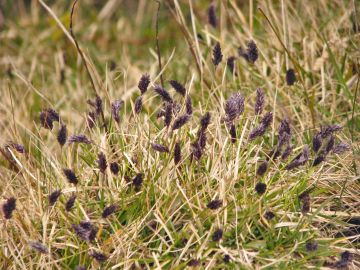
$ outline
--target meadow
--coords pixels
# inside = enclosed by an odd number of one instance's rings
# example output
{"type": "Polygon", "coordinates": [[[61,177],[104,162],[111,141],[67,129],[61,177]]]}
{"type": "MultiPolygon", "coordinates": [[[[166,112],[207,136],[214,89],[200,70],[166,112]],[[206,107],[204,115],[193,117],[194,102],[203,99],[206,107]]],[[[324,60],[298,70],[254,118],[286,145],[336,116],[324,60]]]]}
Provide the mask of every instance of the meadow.
{"type": "Polygon", "coordinates": [[[360,143],[359,83],[360,79],[360,2],[356,0],[267,0],[261,1],[211,0],[74,0],[0,0],[0,269],[343,269],[360,269],[360,143]]]}

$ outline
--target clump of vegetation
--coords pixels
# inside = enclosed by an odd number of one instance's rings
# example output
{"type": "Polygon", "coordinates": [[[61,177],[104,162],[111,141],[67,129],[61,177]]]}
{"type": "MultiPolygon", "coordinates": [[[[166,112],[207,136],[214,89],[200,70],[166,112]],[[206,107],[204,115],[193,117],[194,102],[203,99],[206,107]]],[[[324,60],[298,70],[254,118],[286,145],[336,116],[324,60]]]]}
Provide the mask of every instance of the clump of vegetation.
{"type": "Polygon", "coordinates": [[[355,1],[284,1],[268,3],[229,1],[106,1],[76,1],[72,3],[16,0],[17,5],[5,4],[0,8],[1,49],[0,64],[6,72],[0,75],[2,102],[0,106],[1,134],[0,148],[1,234],[0,269],[30,269],[34,266],[44,269],[178,269],[190,268],[223,269],[302,269],[326,267],[337,269],[356,269],[360,267],[358,251],[359,245],[359,137],[359,36],[355,1]]]}

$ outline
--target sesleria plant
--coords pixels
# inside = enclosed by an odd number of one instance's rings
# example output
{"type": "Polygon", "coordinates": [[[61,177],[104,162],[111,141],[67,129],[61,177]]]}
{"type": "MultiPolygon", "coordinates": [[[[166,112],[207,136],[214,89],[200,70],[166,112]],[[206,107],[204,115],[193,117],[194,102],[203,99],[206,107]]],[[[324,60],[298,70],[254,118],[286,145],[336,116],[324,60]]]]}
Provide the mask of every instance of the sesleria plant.
{"type": "Polygon", "coordinates": [[[314,268],[347,269],[359,268],[359,181],[359,109],[358,31],[349,17],[358,4],[344,1],[272,1],[264,3],[253,1],[149,1],[74,1],[70,7],[61,1],[55,3],[39,0],[28,2],[19,0],[16,5],[4,4],[0,11],[1,46],[0,65],[6,70],[0,76],[2,99],[0,106],[1,131],[0,166],[1,184],[1,238],[0,269],[310,269],[314,268]]]}

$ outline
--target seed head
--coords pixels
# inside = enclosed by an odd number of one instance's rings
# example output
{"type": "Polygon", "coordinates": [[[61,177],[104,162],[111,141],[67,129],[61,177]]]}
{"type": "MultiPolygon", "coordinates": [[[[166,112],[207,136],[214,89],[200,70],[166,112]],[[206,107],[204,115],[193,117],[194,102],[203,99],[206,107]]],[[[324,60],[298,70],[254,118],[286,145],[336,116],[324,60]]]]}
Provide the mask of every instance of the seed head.
{"type": "Polygon", "coordinates": [[[229,132],[231,137],[231,142],[234,144],[235,143],[237,139],[236,132],[236,128],[234,124],[231,124],[229,132]]]}
{"type": "Polygon", "coordinates": [[[114,205],[111,205],[105,208],[102,213],[102,217],[105,218],[106,218],[112,214],[116,211],[117,211],[118,208],[117,205],[113,204],[114,205]]]}
{"type": "Polygon", "coordinates": [[[227,253],[225,256],[224,254],[223,260],[225,264],[226,262],[226,264],[230,262],[231,258],[227,253]]]}
{"type": "Polygon", "coordinates": [[[256,184],[255,188],[256,192],[260,195],[264,194],[266,192],[267,186],[265,183],[260,182],[256,184]]]}
{"type": "Polygon", "coordinates": [[[188,263],[187,265],[190,267],[195,267],[200,265],[200,260],[196,259],[191,259],[188,263]]]}
{"type": "Polygon", "coordinates": [[[113,162],[110,164],[110,168],[111,172],[115,175],[118,175],[119,171],[119,166],[117,162],[113,162]]]}
{"type": "Polygon", "coordinates": [[[97,117],[95,112],[91,111],[90,111],[87,116],[87,123],[89,128],[91,129],[95,126],[96,122],[96,117],[97,117]]]}
{"type": "Polygon", "coordinates": [[[192,103],[191,97],[188,95],[186,99],[186,105],[185,103],[186,107],[186,114],[191,115],[192,115],[193,112],[192,103]]]}
{"type": "Polygon", "coordinates": [[[135,109],[135,113],[138,114],[141,112],[142,106],[142,96],[138,96],[135,101],[135,106],[134,104],[135,109]]]}
{"type": "Polygon", "coordinates": [[[43,244],[37,241],[29,241],[29,243],[28,243],[31,248],[41,253],[46,254],[48,253],[48,248],[43,244]]]}
{"type": "Polygon", "coordinates": [[[270,220],[274,218],[275,216],[275,214],[271,211],[266,211],[264,215],[265,219],[270,220]]]}
{"type": "Polygon", "coordinates": [[[216,68],[222,60],[223,56],[221,49],[220,43],[219,42],[217,43],[216,44],[213,49],[213,56],[212,61],[216,68]]]}
{"type": "Polygon", "coordinates": [[[255,62],[258,58],[258,50],[256,44],[253,40],[252,40],[248,42],[247,47],[247,51],[248,61],[252,63],[256,63],[255,62]]]}
{"type": "Polygon", "coordinates": [[[98,167],[100,171],[100,172],[105,173],[107,167],[107,163],[106,158],[103,152],[100,152],[98,155],[98,167]]]}
{"type": "Polygon", "coordinates": [[[286,167],[287,170],[290,170],[303,165],[308,161],[309,157],[309,149],[308,145],[305,145],[301,154],[299,155],[289,163],[286,167]]]}
{"type": "Polygon", "coordinates": [[[218,242],[220,239],[221,241],[221,239],[223,235],[223,230],[219,228],[217,229],[216,229],[212,236],[212,239],[214,242],[218,242]]]}
{"type": "Polygon", "coordinates": [[[157,94],[165,101],[171,103],[173,103],[173,101],[170,95],[165,89],[158,85],[156,85],[154,89],[157,94]]]}
{"type": "Polygon", "coordinates": [[[7,144],[6,143],[5,147],[8,147],[13,149],[17,151],[18,153],[23,154],[26,152],[25,147],[23,145],[13,142],[11,142],[7,144]]]}
{"type": "Polygon", "coordinates": [[[148,74],[144,74],[140,79],[138,85],[139,90],[140,90],[142,95],[146,92],[150,83],[150,76],[148,74]]]}
{"type": "Polygon", "coordinates": [[[40,113],[40,122],[41,124],[44,128],[52,130],[53,126],[53,122],[55,121],[59,122],[60,118],[58,113],[54,110],[49,108],[45,109],[40,113]]]}
{"type": "Polygon", "coordinates": [[[268,127],[269,127],[272,121],[273,117],[273,116],[272,112],[268,112],[262,119],[259,126],[255,127],[250,133],[249,136],[249,140],[252,140],[263,135],[268,127]]]}
{"type": "Polygon", "coordinates": [[[333,153],[337,154],[341,154],[349,150],[350,150],[350,145],[344,142],[340,142],[340,143],[336,145],[333,149],[333,153]]]}
{"type": "Polygon", "coordinates": [[[173,113],[173,108],[172,103],[166,103],[165,108],[164,123],[166,127],[169,127],[172,119],[173,113]]]}
{"type": "Polygon", "coordinates": [[[64,170],[63,168],[63,172],[67,179],[69,183],[76,185],[78,183],[78,179],[74,172],[70,169],[65,168],[64,170]]]}
{"type": "Polygon", "coordinates": [[[91,144],[91,141],[83,134],[77,134],[79,135],[74,135],[70,136],[68,140],[68,144],[76,143],[91,144]]]}
{"type": "Polygon", "coordinates": [[[254,110],[256,115],[260,115],[262,113],[265,103],[265,97],[264,92],[261,88],[257,88],[256,91],[256,98],[254,110]]]}
{"type": "Polygon", "coordinates": [[[111,105],[112,116],[114,120],[118,123],[120,122],[120,109],[123,107],[124,103],[122,100],[115,100],[111,105]]]}
{"type": "Polygon", "coordinates": [[[53,192],[48,196],[49,205],[52,206],[56,203],[61,194],[61,190],[57,190],[53,192]]]}
{"type": "Polygon", "coordinates": [[[308,241],[307,240],[305,247],[308,252],[316,251],[318,247],[318,243],[314,241],[310,241],[312,240],[308,241]]]}
{"type": "Polygon", "coordinates": [[[210,124],[211,116],[209,112],[206,112],[204,116],[202,117],[200,122],[201,128],[201,130],[206,130],[209,124],[210,124]]]}
{"type": "Polygon", "coordinates": [[[225,120],[227,123],[230,123],[242,114],[244,110],[244,99],[239,92],[235,92],[237,93],[232,94],[225,104],[225,111],[226,115],[225,120]]]}
{"type": "Polygon", "coordinates": [[[296,77],[294,69],[291,68],[287,70],[286,73],[286,79],[287,85],[291,86],[292,85],[296,82],[296,77]]]}
{"type": "Polygon", "coordinates": [[[151,143],[152,148],[156,151],[163,153],[166,153],[164,152],[168,153],[169,151],[168,147],[164,145],[155,143],[151,143]]]}
{"type": "Polygon", "coordinates": [[[268,163],[264,161],[264,162],[261,163],[257,170],[257,175],[259,176],[263,176],[267,170],[268,166],[268,163]]]}
{"type": "Polygon", "coordinates": [[[282,155],[281,156],[282,160],[286,160],[291,154],[293,150],[294,147],[292,145],[288,145],[285,149],[282,155]]]}
{"type": "Polygon", "coordinates": [[[217,26],[217,20],[215,6],[212,4],[211,4],[208,9],[208,21],[210,25],[214,28],[218,27],[217,26]]]}
{"type": "Polygon", "coordinates": [[[222,205],[222,200],[218,199],[216,199],[211,201],[207,204],[207,208],[212,209],[210,210],[215,210],[221,207],[222,205]]]}
{"type": "Polygon", "coordinates": [[[332,134],[329,138],[325,148],[325,153],[327,154],[332,151],[333,148],[335,143],[335,140],[333,135],[332,134]]]}
{"type": "Polygon", "coordinates": [[[185,96],[186,92],[186,90],[184,86],[177,81],[175,80],[170,80],[169,82],[170,84],[175,90],[177,92],[183,96],[185,96]]]}
{"type": "Polygon", "coordinates": [[[303,191],[303,193],[299,195],[299,199],[302,205],[301,206],[301,212],[304,214],[308,213],[310,210],[310,197],[309,193],[305,191],[304,193],[303,191]]]}
{"type": "Polygon", "coordinates": [[[4,215],[5,219],[10,219],[12,216],[13,211],[16,209],[16,199],[14,197],[10,197],[10,198],[6,200],[7,201],[3,204],[2,208],[4,215]]]}
{"type": "Polygon", "coordinates": [[[227,66],[232,74],[234,73],[235,67],[235,63],[236,57],[232,56],[228,58],[227,61],[227,66]]]}
{"type": "Polygon", "coordinates": [[[318,133],[313,137],[312,144],[314,152],[318,152],[322,145],[322,137],[320,132],[318,133]]]}
{"type": "Polygon", "coordinates": [[[82,221],[78,224],[73,224],[72,227],[79,238],[84,241],[90,242],[94,240],[99,229],[88,221],[82,221]]]}
{"type": "Polygon", "coordinates": [[[330,125],[322,128],[321,131],[321,135],[323,139],[328,137],[332,134],[342,129],[343,128],[339,125],[335,124],[336,125],[330,125]]]}
{"type": "Polygon", "coordinates": [[[67,130],[66,125],[61,125],[61,127],[58,132],[57,139],[57,140],[61,147],[65,145],[67,138],[67,130]]]}
{"type": "Polygon", "coordinates": [[[182,157],[181,156],[181,147],[179,142],[178,141],[175,145],[174,150],[174,162],[176,166],[179,162],[180,162],[182,157]]]}
{"type": "Polygon", "coordinates": [[[90,256],[94,258],[97,261],[101,263],[102,262],[106,261],[108,258],[108,256],[103,253],[95,251],[94,251],[90,253],[90,256]]]}
{"type": "Polygon", "coordinates": [[[313,162],[312,166],[314,166],[314,167],[318,165],[324,161],[325,159],[325,155],[320,154],[322,155],[317,156],[313,162]]]}
{"type": "Polygon", "coordinates": [[[74,193],[67,201],[65,206],[65,210],[68,212],[70,212],[73,207],[75,203],[76,197],[77,197],[74,193]]]}
{"type": "Polygon", "coordinates": [[[143,175],[142,173],[138,173],[134,178],[132,181],[136,191],[139,191],[143,182],[143,175]]]}
{"type": "Polygon", "coordinates": [[[172,128],[172,130],[176,130],[180,128],[186,124],[190,119],[190,115],[186,114],[183,115],[179,116],[174,120],[174,122],[172,128]]]}

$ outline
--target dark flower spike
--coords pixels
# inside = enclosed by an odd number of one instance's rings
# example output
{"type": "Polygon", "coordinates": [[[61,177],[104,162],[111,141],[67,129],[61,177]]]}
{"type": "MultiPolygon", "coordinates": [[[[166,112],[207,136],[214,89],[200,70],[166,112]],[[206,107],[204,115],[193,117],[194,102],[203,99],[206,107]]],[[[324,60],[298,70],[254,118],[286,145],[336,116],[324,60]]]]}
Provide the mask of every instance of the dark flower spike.
{"type": "Polygon", "coordinates": [[[264,126],[265,129],[269,127],[271,125],[273,118],[273,113],[271,112],[267,112],[269,113],[266,113],[264,117],[263,117],[261,121],[261,125],[264,126]]]}
{"type": "Polygon", "coordinates": [[[169,127],[172,119],[173,113],[173,108],[172,103],[166,103],[165,107],[164,122],[165,126],[168,127],[169,127]]]}
{"type": "Polygon", "coordinates": [[[305,245],[306,250],[309,252],[316,251],[318,247],[318,246],[317,242],[313,241],[309,240],[311,241],[307,241],[305,245]]]}
{"type": "Polygon", "coordinates": [[[214,28],[218,27],[217,26],[217,20],[215,6],[214,4],[211,4],[208,9],[208,21],[210,25],[214,28]]]}
{"type": "Polygon", "coordinates": [[[91,141],[83,134],[77,134],[79,135],[74,135],[70,136],[68,140],[68,144],[76,143],[91,144],[91,141]]]}
{"type": "Polygon", "coordinates": [[[312,144],[314,152],[318,152],[322,145],[322,137],[320,132],[318,133],[313,137],[312,144]]]}
{"type": "Polygon", "coordinates": [[[275,214],[271,211],[266,211],[264,215],[265,219],[270,220],[272,220],[275,216],[275,214]]]}
{"type": "Polygon", "coordinates": [[[161,144],[153,143],[151,143],[152,148],[156,151],[163,153],[168,153],[169,151],[168,147],[161,144]]]}
{"type": "Polygon", "coordinates": [[[195,267],[200,265],[200,260],[196,259],[191,259],[188,263],[187,265],[190,267],[195,267]]]}
{"type": "Polygon", "coordinates": [[[186,110],[186,114],[191,115],[192,115],[193,112],[192,103],[191,97],[188,95],[186,99],[186,104],[185,102],[186,110]]]}
{"type": "Polygon", "coordinates": [[[264,194],[266,192],[267,186],[265,183],[260,182],[256,184],[255,188],[256,192],[260,195],[264,194]]]}
{"type": "Polygon", "coordinates": [[[176,130],[180,128],[186,124],[190,119],[190,115],[186,114],[183,115],[179,116],[174,120],[174,122],[172,128],[172,130],[176,130]]]}
{"type": "Polygon", "coordinates": [[[57,190],[53,192],[48,196],[49,205],[52,206],[56,203],[61,194],[61,190],[57,190]]]}
{"type": "Polygon", "coordinates": [[[225,256],[224,254],[223,260],[225,264],[226,262],[226,264],[230,262],[231,258],[227,253],[225,256]]]}
{"type": "Polygon", "coordinates": [[[88,113],[87,118],[88,127],[91,129],[95,126],[96,122],[96,113],[92,111],[88,113]]]}
{"type": "Polygon", "coordinates": [[[163,100],[170,103],[173,103],[173,101],[170,95],[165,89],[158,85],[157,86],[156,84],[154,89],[157,94],[162,97],[163,100]]]}
{"type": "Polygon", "coordinates": [[[247,53],[248,61],[252,63],[256,63],[255,62],[258,58],[258,51],[256,43],[252,40],[248,42],[247,47],[247,53]]]}
{"type": "Polygon", "coordinates": [[[232,56],[228,58],[227,61],[227,66],[232,74],[234,73],[235,67],[235,63],[236,57],[232,56]]]}
{"type": "Polygon", "coordinates": [[[308,213],[310,210],[310,196],[308,192],[303,192],[303,193],[299,195],[299,199],[301,202],[301,212],[304,214],[308,213]]]}
{"type": "Polygon", "coordinates": [[[94,258],[97,261],[101,263],[102,262],[106,261],[108,258],[108,256],[103,253],[95,251],[94,251],[90,253],[90,256],[94,258]]]}
{"type": "Polygon", "coordinates": [[[66,125],[61,125],[61,126],[58,132],[57,136],[57,140],[61,147],[65,145],[67,138],[67,130],[66,125]]]}
{"type": "Polygon", "coordinates": [[[143,177],[144,177],[142,173],[138,173],[134,178],[132,181],[133,185],[135,186],[135,190],[138,191],[139,191],[143,182],[143,177]]]}
{"type": "Polygon", "coordinates": [[[286,149],[285,147],[285,149],[281,156],[282,160],[285,160],[290,156],[292,152],[294,147],[292,145],[288,145],[286,149]]]}
{"type": "Polygon", "coordinates": [[[176,166],[179,162],[180,162],[182,157],[181,156],[181,147],[179,142],[178,141],[175,145],[174,150],[174,162],[176,166]]]}
{"type": "Polygon", "coordinates": [[[314,166],[314,167],[318,165],[324,161],[325,159],[325,155],[321,155],[317,156],[313,162],[312,166],[314,166]]]}
{"type": "Polygon", "coordinates": [[[237,138],[236,132],[236,128],[234,124],[231,124],[229,132],[231,137],[231,142],[234,144],[236,142],[237,138]]]}
{"type": "Polygon", "coordinates": [[[333,149],[333,153],[337,154],[341,154],[349,150],[350,150],[350,145],[344,142],[340,142],[340,143],[336,145],[333,149]]]}
{"type": "Polygon", "coordinates": [[[67,179],[69,183],[76,185],[78,183],[78,179],[74,172],[70,169],[65,168],[64,170],[63,168],[63,172],[67,179]]]}
{"type": "Polygon", "coordinates": [[[325,127],[321,129],[321,135],[323,139],[326,138],[336,132],[342,129],[343,128],[339,125],[335,124],[336,125],[330,125],[325,127]]]}
{"type": "Polygon", "coordinates": [[[286,167],[287,170],[290,170],[303,165],[308,161],[309,157],[309,149],[308,145],[305,145],[301,154],[289,163],[286,167]]]}
{"type": "Polygon", "coordinates": [[[216,68],[222,60],[223,57],[220,44],[221,43],[217,42],[213,49],[213,56],[212,61],[215,66],[216,68]]]}
{"type": "Polygon", "coordinates": [[[227,123],[230,123],[242,114],[244,110],[244,99],[239,92],[232,94],[225,104],[225,111],[226,115],[225,120],[227,123]]]}
{"type": "Polygon", "coordinates": [[[141,112],[142,106],[142,96],[138,96],[135,101],[134,109],[136,114],[139,114],[141,112]]]}
{"type": "Polygon", "coordinates": [[[171,86],[175,89],[175,91],[183,96],[185,96],[186,92],[186,90],[184,86],[177,81],[175,80],[170,80],[169,82],[171,86]]]}
{"type": "Polygon", "coordinates": [[[13,142],[11,142],[7,144],[6,143],[5,147],[9,147],[17,151],[18,153],[23,154],[26,152],[25,147],[23,145],[13,142]]]}
{"type": "Polygon", "coordinates": [[[210,210],[215,210],[221,207],[222,205],[222,200],[218,199],[216,199],[211,201],[207,204],[207,208],[212,209],[210,210]]]}
{"type": "Polygon", "coordinates": [[[117,162],[113,162],[110,164],[110,168],[111,172],[115,175],[118,175],[119,171],[119,166],[117,162]]]}
{"type": "Polygon", "coordinates": [[[100,172],[105,173],[107,167],[107,163],[106,158],[103,152],[100,152],[98,155],[98,167],[100,171],[100,172]]]}
{"type": "Polygon", "coordinates": [[[53,126],[53,122],[55,121],[59,122],[60,118],[58,113],[54,110],[49,108],[45,109],[40,113],[40,122],[41,124],[44,128],[52,130],[53,126]]]}
{"type": "Polygon", "coordinates": [[[329,138],[325,148],[325,154],[327,154],[332,151],[333,147],[334,147],[335,141],[334,136],[331,135],[329,138]]]}
{"type": "Polygon", "coordinates": [[[150,76],[148,74],[144,74],[140,79],[138,85],[139,90],[140,90],[142,95],[146,92],[150,83],[150,76]]]}
{"type": "Polygon", "coordinates": [[[16,199],[14,197],[10,197],[12,198],[7,199],[5,203],[3,204],[2,208],[4,215],[5,219],[10,219],[12,216],[13,211],[16,209],[16,199]]]}
{"type": "Polygon", "coordinates": [[[257,170],[257,175],[259,176],[263,176],[267,170],[268,166],[268,163],[264,161],[265,162],[262,162],[259,166],[257,170]]]}
{"type": "Polygon", "coordinates": [[[203,131],[206,130],[210,123],[211,117],[210,113],[208,112],[207,111],[203,117],[202,116],[200,123],[201,127],[201,131],[202,129],[203,131]]]}
{"type": "Polygon", "coordinates": [[[111,205],[105,208],[102,213],[102,217],[105,218],[106,218],[112,214],[117,211],[118,208],[117,205],[113,204],[114,205],[111,205]]]}
{"type": "Polygon", "coordinates": [[[291,86],[292,85],[296,82],[296,77],[294,69],[291,68],[287,70],[286,73],[286,79],[287,85],[291,86]]]}
{"type": "Polygon", "coordinates": [[[114,120],[118,123],[120,122],[120,109],[123,107],[124,103],[122,100],[115,100],[111,105],[112,116],[114,120]]]}
{"type": "Polygon", "coordinates": [[[75,194],[71,196],[67,201],[65,206],[65,210],[68,212],[70,212],[73,207],[75,203],[76,197],[77,197],[75,194]]]}
{"type": "Polygon", "coordinates": [[[48,248],[43,244],[37,241],[29,241],[28,243],[31,248],[41,253],[46,254],[48,253],[48,248]]]}
{"type": "Polygon", "coordinates": [[[84,241],[90,242],[94,240],[98,231],[98,228],[88,221],[81,221],[80,224],[73,224],[72,227],[79,238],[84,241]]]}
{"type": "Polygon", "coordinates": [[[257,88],[256,91],[256,99],[254,109],[256,115],[260,115],[262,113],[265,103],[265,96],[264,92],[261,88],[257,88]]]}
{"type": "Polygon", "coordinates": [[[94,105],[95,109],[96,115],[100,115],[103,110],[102,100],[99,95],[96,95],[95,102],[95,107],[94,105]]]}
{"type": "Polygon", "coordinates": [[[272,121],[273,117],[273,116],[272,112],[268,112],[262,119],[259,126],[258,126],[251,131],[249,135],[249,140],[252,140],[263,135],[268,127],[269,127],[272,121]]]}
{"type": "Polygon", "coordinates": [[[216,242],[220,241],[223,235],[223,230],[219,228],[217,229],[216,229],[212,236],[212,240],[215,242],[216,242]]]}

